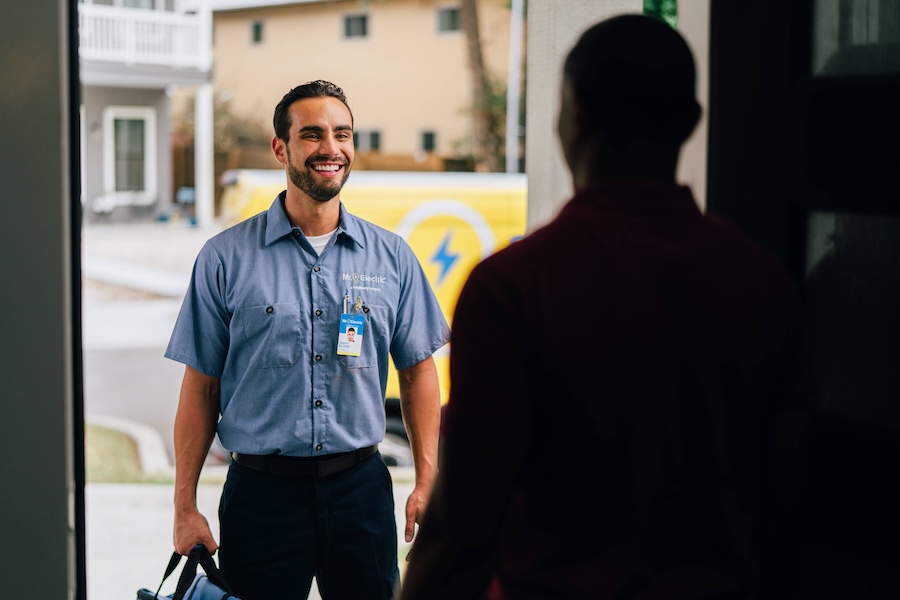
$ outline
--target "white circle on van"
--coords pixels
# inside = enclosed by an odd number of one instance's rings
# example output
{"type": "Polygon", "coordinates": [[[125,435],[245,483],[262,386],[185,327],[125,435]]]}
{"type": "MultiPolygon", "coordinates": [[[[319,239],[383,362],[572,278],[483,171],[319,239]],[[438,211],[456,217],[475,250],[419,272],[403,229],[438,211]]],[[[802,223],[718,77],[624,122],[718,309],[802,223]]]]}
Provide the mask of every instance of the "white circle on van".
{"type": "Polygon", "coordinates": [[[405,214],[395,229],[396,233],[408,241],[416,226],[429,218],[446,215],[458,218],[471,227],[479,242],[482,260],[492,254],[496,246],[496,239],[490,226],[481,214],[472,207],[453,199],[432,199],[420,204],[405,214]]]}

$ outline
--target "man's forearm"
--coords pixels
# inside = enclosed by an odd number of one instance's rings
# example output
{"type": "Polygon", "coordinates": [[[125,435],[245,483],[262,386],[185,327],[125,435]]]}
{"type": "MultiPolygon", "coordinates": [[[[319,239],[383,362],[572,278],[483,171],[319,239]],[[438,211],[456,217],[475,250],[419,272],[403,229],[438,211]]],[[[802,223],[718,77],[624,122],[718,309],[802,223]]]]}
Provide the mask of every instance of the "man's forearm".
{"type": "Polygon", "coordinates": [[[426,482],[430,489],[437,471],[438,440],[440,431],[440,390],[433,358],[429,358],[400,372],[400,387],[401,411],[412,451],[417,482],[426,482]]]}
{"type": "Polygon", "coordinates": [[[183,382],[174,427],[174,442],[176,471],[175,492],[175,506],[176,512],[196,509],[196,490],[201,470],[215,435],[218,416],[219,389],[217,380],[203,376],[188,367],[183,382]]]}

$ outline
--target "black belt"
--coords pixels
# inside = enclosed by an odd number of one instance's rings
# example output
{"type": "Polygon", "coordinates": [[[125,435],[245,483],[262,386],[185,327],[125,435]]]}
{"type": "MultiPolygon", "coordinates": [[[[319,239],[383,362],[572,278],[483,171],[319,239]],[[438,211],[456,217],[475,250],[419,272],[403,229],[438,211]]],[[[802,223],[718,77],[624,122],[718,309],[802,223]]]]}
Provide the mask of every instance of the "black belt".
{"type": "Polygon", "coordinates": [[[376,444],[368,447],[345,453],[333,454],[320,457],[296,457],[273,454],[267,455],[251,455],[234,452],[232,456],[234,461],[243,466],[269,474],[288,478],[307,477],[322,477],[335,474],[350,468],[375,454],[379,448],[376,444]]]}

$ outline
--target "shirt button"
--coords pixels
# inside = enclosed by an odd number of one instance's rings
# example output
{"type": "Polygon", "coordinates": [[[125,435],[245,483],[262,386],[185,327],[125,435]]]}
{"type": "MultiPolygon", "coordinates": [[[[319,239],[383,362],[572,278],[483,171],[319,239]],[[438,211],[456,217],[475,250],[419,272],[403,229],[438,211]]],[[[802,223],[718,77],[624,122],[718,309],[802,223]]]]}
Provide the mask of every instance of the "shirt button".
{"type": "Polygon", "coordinates": [[[318,273],[320,271],[320,267],[319,266],[315,266],[313,269],[314,272],[318,273]]]}
{"type": "Polygon", "coordinates": [[[300,236],[300,232],[299,230],[295,230],[294,229],[293,234],[295,237],[299,237],[300,236]]]}
{"type": "Polygon", "coordinates": [[[322,401],[317,399],[315,402],[315,406],[317,407],[320,407],[322,405],[322,401]]]}
{"type": "Polygon", "coordinates": [[[322,315],[322,310],[318,309],[315,311],[315,315],[318,317],[322,315]]]}
{"type": "Polygon", "coordinates": [[[318,354],[316,355],[315,356],[315,361],[317,362],[322,360],[322,356],[318,354]]]}
{"type": "Polygon", "coordinates": [[[265,309],[267,314],[272,314],[274,311],[273,307],[271,306],[269,306],[265,309]]]}
{"type": "Polygon", "coordinates": [[[316,451],[321,451],[323,447],[322,446],[321,444],[317,444],[316,447],[316,451]]]}

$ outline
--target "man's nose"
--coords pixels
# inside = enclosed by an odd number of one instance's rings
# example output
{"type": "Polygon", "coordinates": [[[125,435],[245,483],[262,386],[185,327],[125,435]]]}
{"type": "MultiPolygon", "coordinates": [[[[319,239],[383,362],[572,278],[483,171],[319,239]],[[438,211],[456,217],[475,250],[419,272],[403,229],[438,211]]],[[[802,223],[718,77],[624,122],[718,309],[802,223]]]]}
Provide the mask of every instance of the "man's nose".
{"type": "Polygon", "coordinates": [[[336,141],[332,136],[326,136],[322,138],[320,145],[320,153],[329,156],[333,156],[337,154],[338,145],[336,141]]]}

